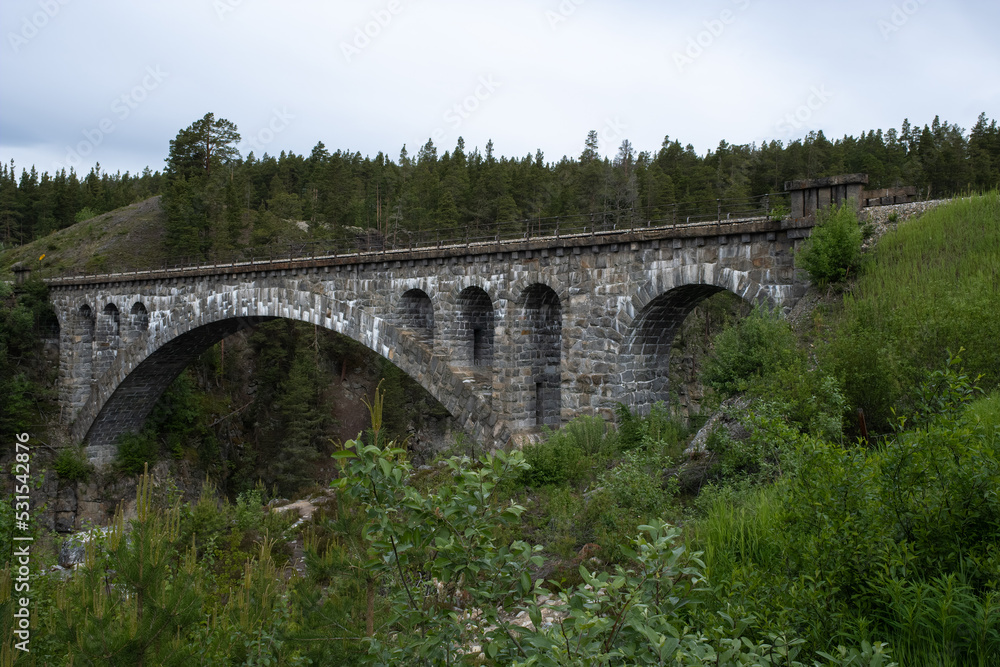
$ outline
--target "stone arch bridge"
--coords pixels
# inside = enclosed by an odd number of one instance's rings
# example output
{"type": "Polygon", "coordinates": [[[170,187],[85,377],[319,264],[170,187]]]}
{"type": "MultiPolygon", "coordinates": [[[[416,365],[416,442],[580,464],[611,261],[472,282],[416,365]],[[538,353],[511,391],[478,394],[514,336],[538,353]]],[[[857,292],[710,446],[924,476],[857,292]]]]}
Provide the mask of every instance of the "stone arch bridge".
{"type": "Polygon", "coordinates": [[[306,259],[192,267],[170,270],[48,280],[60,325],[59,396],[62,422],[72,443],[86,442],[88,458],[101,465],[114,459],[114,440],[122,432],[139,430],[164,388],[200,353],[231,333],[277,317],[304,321],[347,335],[394,363],[428,390],[472,437],[496,447],[548,425],[554,428],[580,414],[609,414],[619,400],[643,410],[667,396],[668,354],[676,329],[697,302],[723,289],[749,300],[789,310],[806,290],[805,278],[794,267],[793,249],[814,223],[809,219],[777,221],[760,219],[447,246],[404,251],[383,251],[306,259]]]}

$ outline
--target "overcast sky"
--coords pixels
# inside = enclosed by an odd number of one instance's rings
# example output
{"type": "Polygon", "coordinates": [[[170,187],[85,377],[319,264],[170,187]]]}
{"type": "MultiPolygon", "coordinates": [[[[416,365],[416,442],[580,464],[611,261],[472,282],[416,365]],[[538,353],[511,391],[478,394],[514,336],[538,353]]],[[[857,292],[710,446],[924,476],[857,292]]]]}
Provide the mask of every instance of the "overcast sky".
{"type": "Polygon", "coordinates": [[[540,148],[548,161],[580,154],[589,129],[600,132],[602,153],[613,155],[624,138],[640,150],[656,151],[667,134],[703,154],[723,141],[742,143],[795,139],[820,128],[830,138],[899,126],[905,117],[922,126],[936,115],[969,130],[980,112],[1000,118],[1000,4],[994,0],[849,0],[844,2],[576,0],[452,0],[360,0],[350,1],[180,0],[162,1],[4,0],[0,5],[0,160],[51,172],[65,166],[85,173],[98,161],[106,172],[161,169],[173,136],[209,111],[236,123],[244,139],[241,154],[288,151],[307,154],[319,140],[330,150],[345,149],[372,156],[382,150],[395,160],[404,143],[412,155],[431,137],[441,154],[463,136],[469,149],[494,141],[496,154],[523,156],[540,148]]]}

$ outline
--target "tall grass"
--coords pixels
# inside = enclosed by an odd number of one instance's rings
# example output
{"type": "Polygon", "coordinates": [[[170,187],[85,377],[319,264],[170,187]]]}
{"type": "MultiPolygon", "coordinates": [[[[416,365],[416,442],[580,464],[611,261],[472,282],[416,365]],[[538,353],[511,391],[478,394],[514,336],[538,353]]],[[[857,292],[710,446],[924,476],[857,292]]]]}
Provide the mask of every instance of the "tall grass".
{"type": "Polygon", "coordinates": [[[711,583],[729,578],[734,570],[747,563],[752,563],[763,570],[779,570],[783,560],[779,539],[784,513],[785,491],[777,485],[750,488],[738,493],[730,487],[713,492],[702,491],[713,495],[705,504],[707,512],[704,517],[689,526],[688,537],[691,550],[702,551],[706,575],[711,583]]]}
{"type": "Polygon", "coordinates": [[[860,407],[884,429],[889,419],[889,408],[901,401],[906,402],[908,388],[918,385],[924,371],[941,366],[948,349],[955,353],[962,346],[965,370],[974,376],[982,374],[981,386],[991,388],[1000,385],[1000,208],[1000,194],[996,191],[939,206],[882,238],[872,255],[865,260],[858,282],[844,300],[844,308],[831,350],[833,363],[855,408],[860,407]]]}
{"type": "Polygon", "coordinates": [[[882,577],[879,588],[884,598],[877,601],[881,626],[887,630],[885,638],[892,647],[893,655],[902,665],[991,666],[1000,663],[1000,597],[995,590],[980,596],[955,573],[926,580],[909,581],[895,576],[882,577]]]}

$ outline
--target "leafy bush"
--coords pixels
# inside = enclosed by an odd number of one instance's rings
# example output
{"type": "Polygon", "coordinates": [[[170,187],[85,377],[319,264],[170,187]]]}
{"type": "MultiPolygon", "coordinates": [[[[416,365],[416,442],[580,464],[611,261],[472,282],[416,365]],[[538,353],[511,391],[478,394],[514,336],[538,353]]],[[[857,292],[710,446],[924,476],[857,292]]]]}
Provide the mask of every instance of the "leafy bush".
{"type": "Polygon", "coordinates": [[[673,417],[663,402],[657,402],[645,417],[633,412],[626,405],[619,403],[615,405],[615,413],[618,431],[617,438],[617,449],[622,452],[638,447],[647,447],[653,445],[660,447],[664,446],[674,450],[669,452],[672,456],[680,454],[680,445],[689,433],[680,420],[673,417]]]}
{"type": "Polygon", "coordinates": [[[671,464],[671,459],[661,451],[640,449],[626,451],[622,461],[601,476],[599,483],[610,496],[616,505],[630,515],[633,520],[643,521],[662,512],[673,496],[677,494],[678,484],[675,477],[664,481],[664,473],[671,464]]]}
{"type": "Polygon", "coordinates": [[[584,415],[573,419],[556,432],[547,434],[547,440],[563,438],[568,440],[587,456],[607,455],[614,450],[615,442],[615,433],[609,433],[605,420],[598,416],[588,416],[584,415]]]}
{"type": "Polygon", "coordinates": [[[238,530],[245,531],[251,528],[260,526],[264,515],[262,493],[260,489],[254,489],[242,492],[237,496],[235,515],[235,522],[238,530]]]}
{"type": "Polygon", "coordinates": [[[540,486],[552,484],[574,483],[580,481],[589,469],[589,463],[583,452],[572,439],[553,434],[550,438],[539,443],[526,445],[523,449],[523,457],[529,468],[520,473],[520,483],[530,486],[540,486]]]}
{"type": "Polygon", "coordinates": [[[854,205],[849,202],[840,206],[818,211],[817,216],[818,221],[811,235],[797,255],[798,261],[809,274],[812,280],[820,286],[841,281],[859,264],[862,239],[862,231],[859,227],[854,205]]]}
{"type": "Polygon", "coordinates": [[[142,433],[123,433],[116,440],[116,450],[115,467],[121,474],[137,474],[142,472],[146,464],[153,465],[159,458],[159,444],[151,434],[144,432],[142,433]]]}
{"type": "Polygon", "coordinates": [[[60,450],[53,464],[53,466],[61,479],[68,481],[81,481],[86,482],[94,470],[94,466],[87,459],[82,447],[75,448],[65,448],[60,450]]]}
{"type": "Polygon", "coordinates": [[[745,438],[735,439],[719,428],[711,434],[706,443],[706,448],[718,456],[717,468],[723,477],[747,477],[755,481],[773,481],[789,464],[789,455],[795,450],[803,435],[784,417],[780,404],[769,402],[759,402],[748,412],[735,413],[733,409],[729,417],[736,417],[748,432],[745,438]]]}
{"type": "Polygon", "coordinates": [[[550,484],[577,483],[586,478],[595,457],[600,459],[614,453],[617,440],[614,432],[609,432],[603,419],[595,416],[581,416],[569,422],[558,431],[544,430],[542,442],[524,446],[524,460],[531,467],[520,474],[520,483],[530,486],[541,486],[550,484]]]}
{"type": "Polygon", "coordinates": [[[99,214],[93,210],[89,207],[85,207],[76,212],[74,216],[74,221],[78,223],[81,222],[92,219],[99,214]]]}
{"type": "Polygon", "coordinates": [[[835,329],[826,364],[838,377],[851,408],[864,408],[870,432],[884,433],[892,429],[892,408],[910,413],[920,400],[910,390],[919,387],[927,370],[940,366],[943,350],[964,347],[963,364],[970,376],[982,375],[984,388],[1000,385],[1000,319],[996,315],[1000,286],[992,267],[1000,266],[1000,194],[994,193],[958,200],[935,208],[882,237],[843,304],[843,312],[835,329]]]}
{"type": "Polygon", "coordinates": [[[732,327],[725,329],[715,337],[713,350],[704,363],[703,381],[725,397],[747,389],[752,382],[788,363],[795,355],[795,338],[788,323],[777,314],[759,305],[745,318],[732,327]]]}
{"type": "Polygon", "coordinates": [[[832,440],[838,440],[842,436],[843,416],[846,409],[846,402],[837,379],[819,367],[810,368],[804,355],[798,354],[786,364],[761,377],[756,378],[748,387],[748,393],[752,396],[768,401],[790,422],[806,433],[832,440]]]}

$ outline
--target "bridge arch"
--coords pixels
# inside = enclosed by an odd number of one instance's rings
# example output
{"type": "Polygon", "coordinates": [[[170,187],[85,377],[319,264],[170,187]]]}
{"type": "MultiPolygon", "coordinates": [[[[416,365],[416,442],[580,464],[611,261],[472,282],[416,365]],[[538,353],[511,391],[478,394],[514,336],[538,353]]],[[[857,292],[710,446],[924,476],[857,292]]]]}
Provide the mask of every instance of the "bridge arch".
{"type": "Polygon", "coordinates": [[[421,342],[429,346],[433,347],[435,335],[435,318],[433,302],[428,294],[423,289],[413,288],[404,292],[398,300],[395,310],[397,325],[401,330],[410,332],[421,342]]]}
{"type": "Polygon", "coordinates": [[[494,300],[482,287],[471,285],[461,290],[455,302],[455,316],[450,327],[451,346],[453,353],[452,362],[459,366],[476,367],[486,369],[493,368],[495,353],[496,324],[498,319],[494,300]]]}
{"type": "Polygon", "coordinates": [[[668,400],[670,351],[677,331],[695,306],[712,295],[727,290],[752,304],[764,303],[773,306],[780,304],[780,296],[749,279],[746,273],[727,269],[716,271],[714,265],[708,264],[664,271],[635,291],[619,315],[619,330],[624,334],[619,348],[618,361],[620,372],[621,400],[641,412],[648,411],[656,402],[668,400]]]}
{"type": "MultiPolygon", "coordinates": [[[[92,308],[86,303],[81,303],[79,307],[71,311],[61,330],[67,332],[68,339],[60,341],[60,348],[67,350],[73,372],[82,378],[91,379],[93,372],[93,341],[96,323],[92,308]]],[[[68,405],[72,409],[84,404],[89,396],[89,385],[82,383],[78,383],[64,388],[62,395],[64,405],[68,405]]]]}
{"type": "Polygon", "coordinates": [[[517,373],[528,373],[527,381],[518,384],[520,397],[515,397],[514,407],[520,406],[523,413],[519,420],[525,427],[536,427],[547,426],[557,428],[561,422],[561,398],[563,343],[563,302],[552,288],[540,281],[527,286],[517,297],[515,310],[518,321],[512,332],[514,353],[511,362],[517,373]]]}
{"type": "Polygon", "coordinates": [[[362,309],[321,294],[305,292],[287,285],[239,289],[228,307],[219,307],[219,295],[198,298],[185,304],[185,317],[163,317],[159,325],[140,333],[132,343],[123,347],[109,368],[96,377],[87,399],[70,429],[75,440],[88,442],[88,457],[103,464],[113,459],[114,441],[120,433],[139,429],[162,392],[199,354],[227,336],[266,321],[282,318],[308,322],[350,337],[392,362],[421,385],[450,412],[460,426],[482,441],[504,443],[510,437],[504,428],[489,428],[498,423],[489,404],[469,388],[443,363],[432,364],[432,353],[426,346],[407,344],[405,338],[393,324],[362,309]]]}

